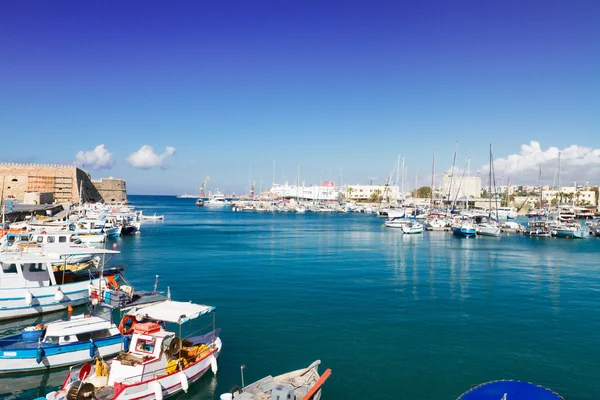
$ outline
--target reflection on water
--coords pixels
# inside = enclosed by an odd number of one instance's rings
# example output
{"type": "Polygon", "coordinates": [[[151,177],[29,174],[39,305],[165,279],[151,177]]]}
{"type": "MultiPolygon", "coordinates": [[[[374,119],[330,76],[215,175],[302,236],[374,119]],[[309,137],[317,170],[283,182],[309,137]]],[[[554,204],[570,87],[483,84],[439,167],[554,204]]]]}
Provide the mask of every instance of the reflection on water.
{"type": "Polygon", "coordinates": [[[600,321],[595,314],[600,305],[600,270],[597,265],[600,243],[595,237],[585,241],[533,240],[517,235],[488,238],[459,239],[446,232],[428,232],[418,235],[404,235],[399,231],[382,227],[382,220],[370,215],[240,213],[199,209],[188,200],[140,197],[131,199],[144,205],[158,205],[145,213],[165,214],[165,224],[144,224],[141,234],[116,240],[123,253],[114,261],[129,264],[127,277],[135,287],[152,288],[155,274],[160,274],[160,288],[170,287],[174,298],[215,305],[224,345],[216,378],[209,372],[181,398],[209,400],[240,383],[239,365],[248,365],[252,380],[298,368],[319,358],[334,371],[322,394],[325,400],[370,399],[395,399],[400,396],[409,399],[455,399],[470,385],[492,379],[515,378],[547,385],[569,399],[600,399],[600,389],[595,385],[600,352],[597,342],[600,321]]]}

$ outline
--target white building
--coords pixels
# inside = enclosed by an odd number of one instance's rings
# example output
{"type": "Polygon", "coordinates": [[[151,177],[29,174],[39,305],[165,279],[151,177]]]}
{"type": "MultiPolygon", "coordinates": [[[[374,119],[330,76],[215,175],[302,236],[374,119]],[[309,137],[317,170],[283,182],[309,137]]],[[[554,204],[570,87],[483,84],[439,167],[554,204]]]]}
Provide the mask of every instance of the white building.
{"type": "MultiPolygon", "coordinates": [[[[563,197],[562,204],[570,204],[572,201],[574,205],[580,204],[582,202],[584,204],[588,204],[593,206],[597,206],[595,192],[591,190],[577,190],[577,188],[573,186],[568,187],[561,187],[560,191],[568,196],[572,193],[573,194],[572,199],[567,198],[563,197]]],[[[558,195],[559,191],[555,189],[551,189],[547,190],[543,190],[542,195],[543,201],[546,202],[551,203],[553,199],[558,198],[557,193],[558,195]]]]}
{"type": "Polygon", "coordinates": [[[465,176],[455,176],[453,177],[449,174],[444,174],[442,178],[442,194],[445,199],[452,201],[455,199],[478,198],[481,196],[481,188],[482,190],[481,179],[479,176],[473,176],[469,177],[465,176]]]}
{"type": "Polygon", "coordinates": [[[346,199],[357,201],[363,200],[365,201],[370,200],[375,193],[379,194],[383,197],[384,201],[388,201],[392,202],[401,201],[400,190],[398,186],[374,185],[348,185],[345,189],[344,195],[346,199]]]}
{"type": "Polygon", "coordinates": [[[286,182],[285,184],[274,184],[270,190],[271,194],[283,199],[290,199],[314,201],[337,201],[340,199],[343,192],[342,188],[336,187],[333,182],[325,182],[321,185],[304,186],[290,185],[286,182]]]}

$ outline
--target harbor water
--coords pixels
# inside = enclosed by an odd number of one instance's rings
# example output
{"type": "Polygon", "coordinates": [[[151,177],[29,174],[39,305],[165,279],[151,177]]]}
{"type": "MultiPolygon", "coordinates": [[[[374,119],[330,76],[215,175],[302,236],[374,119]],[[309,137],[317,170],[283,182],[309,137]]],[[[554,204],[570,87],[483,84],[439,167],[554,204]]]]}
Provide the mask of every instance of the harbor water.
{"type": "MultiPolygon", "coordinates": [[[[408,235],[382,226],[383,220],[371,214],[236,212],[195,207],[194,200],[155,196],[130,196],[131,201],[147,214],[165,215],[164,222],[144,222],[140,234],[113,240],[121,254],[110,261],[128,265],[127,278],[138,289],[151,289],[158,274],[160,291],[170,289],[173,299],[215,305],[223,346],[216,378],[210,371],[180,399],[216,399],[234,385],[241,385],[240,366],[245,365],[245,383],[309,365],[314,359],[322,359],[321,373],[327,367],[333,371],[324,389],[322,400],[373,399],[455,399],[474,384],[500,379],[527,380],[550,388],[570,400],[599,399],[600,387],[596,382],[600,369],[600,240],[593,237],[587,240],[523,237],[518,234],[460,239],[446,232],[426,232],[420,235],[408,235]]],[[[38,385],[37,394],[51,386],[50,379],[32,378],[30,385],[38,385]]],[[[15,392],[9,378],[0,378],[0,393],[15,392]]],[[[66,374],[60,371],[59,385],[66,374]]]]}

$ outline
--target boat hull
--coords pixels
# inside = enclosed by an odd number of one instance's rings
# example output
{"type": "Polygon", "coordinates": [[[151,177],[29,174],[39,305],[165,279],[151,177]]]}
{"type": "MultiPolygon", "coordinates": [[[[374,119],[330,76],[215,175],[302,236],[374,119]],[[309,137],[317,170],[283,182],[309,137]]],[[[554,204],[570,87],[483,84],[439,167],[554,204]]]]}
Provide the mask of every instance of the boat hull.
{"type": "Polygon", "coordinates": [[[569,230],[557,229],[555,232],[555,236],[559,238],[565,238],[584,239],[589,237],[589,232],[586,230],[574,230],[576,231],[569,230]]]}
{"type": "Polygon", "coordinates": [[[44,355],[40,363],[37,362],[38,350],[37,343],[32,343],[32,348],[14,349],[0,350],[0,374],[7,374],[39,371],[48,369],[65,367],[90,361],[97,357],[110,357],[118,353],[123,350],[124,337],[120,335],[108,338],[96,340],[92,344],[88,342],[80,342],[67,345],[43,347],[43,351],[44,355]]]}
{"type": "Polygon", "coordinates": [[[89,297],[89,284],[98,285],[99,279],[83,281],[54,286],[22,288],[10,288],[0,289],[0,320],[14,319],[19,318],[62,310],[66,309],[70,306],[75,306],[85,304],[89,297]],[[59,287],[64,295],[63,299],[58,301],[55,296],[57,292],[57,286],[59,287]],[[30,305],[26,304],[26,293],[28,290],[32,296],[32,302],[30,305]]]}
{"type": "Polygon", "coordinates": [[[469,237],[473,237],[477,234],[476,229],[456,227],[458,228],[453,228],[452,231],[453,235],[459,237],[463,237],[467,238],[469,237]]]}

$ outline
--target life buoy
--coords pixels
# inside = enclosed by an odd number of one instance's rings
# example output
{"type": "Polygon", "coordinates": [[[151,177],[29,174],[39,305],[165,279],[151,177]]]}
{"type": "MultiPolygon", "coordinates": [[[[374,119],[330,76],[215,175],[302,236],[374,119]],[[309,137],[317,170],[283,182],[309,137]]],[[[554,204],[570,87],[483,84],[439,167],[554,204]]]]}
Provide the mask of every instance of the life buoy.
{"type": "Polygon", "coordinates": [[[137,321],[134,315],[126,315],[122,320],[119,325],[119,331],[124,335],[129,335],[133,333],[135,325],[137,324],[137,321]],[[127,327],[127,323],[131,321],[131,325],[128,329],[127,327]]]}

